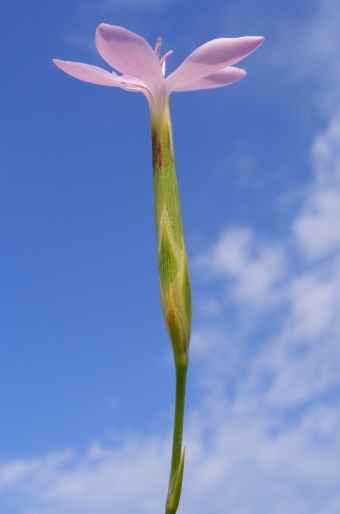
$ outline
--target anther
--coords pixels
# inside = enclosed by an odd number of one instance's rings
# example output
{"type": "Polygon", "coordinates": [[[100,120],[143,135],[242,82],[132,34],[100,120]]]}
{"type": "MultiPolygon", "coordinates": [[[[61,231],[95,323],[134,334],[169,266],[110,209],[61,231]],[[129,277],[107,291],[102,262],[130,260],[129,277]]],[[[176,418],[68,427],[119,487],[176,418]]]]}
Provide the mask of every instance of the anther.
{"type": "Polygon", "coordinates": [[[162,39],[160,36],[157,40],[154,51],[157,57],[159,57],[161,48],[162,40],[162,39]]]}

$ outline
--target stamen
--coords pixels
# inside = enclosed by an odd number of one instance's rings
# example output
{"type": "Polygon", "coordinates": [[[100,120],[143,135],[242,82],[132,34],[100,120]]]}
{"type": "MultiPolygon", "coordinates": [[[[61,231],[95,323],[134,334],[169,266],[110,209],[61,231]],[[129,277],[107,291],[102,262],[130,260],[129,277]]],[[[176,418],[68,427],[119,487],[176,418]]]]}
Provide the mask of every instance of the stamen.
{"type": "Polygon", "coordinates": [[[160,36],[157,40],[154,51],[157,57],[159,57],[161,48],[162,40],[162,39],[160,36]]]}
{"type": "MultiPolygon", "coordinates": [[[[165,75],[165,62],[168,57],[173,52],[171,49],[170,51],[166,52],[160,60],[160,63],[163,75],[165,75]]],[[[162,42],[162,38],[160,36],[157,40],[154,51],[157,57],[159,58],[161,49],[162,42]]]]}
{"type": "Polygon", "coordinates": [[[166,52],[160,60],[160,64],[162,68],[163,75],[165,75],[166,64],[165,66],[165,64],[167,59],[173,52],[173,50],[168,50],[170,51],[166,52]]]}

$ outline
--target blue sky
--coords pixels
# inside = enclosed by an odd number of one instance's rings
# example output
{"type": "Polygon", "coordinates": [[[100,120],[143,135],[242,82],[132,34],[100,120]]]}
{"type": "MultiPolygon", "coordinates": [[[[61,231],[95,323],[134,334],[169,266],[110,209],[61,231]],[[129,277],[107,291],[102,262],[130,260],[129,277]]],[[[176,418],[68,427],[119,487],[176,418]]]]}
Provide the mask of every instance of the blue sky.
{"type": "Polygon", "coordinates": [[[52,57],[105,66],[94,46],[95,28],[102,22],[125,26],[154,44],[158,36],[163,36],[163,51],[174,50],[166,65],[170,74],[193,49],[213,38],[264,34],[266,42],[242,63],[248,74],[241,82],[218,90],[172,94],[172,113],[175,147],[194,297],[194,315],[185,436],[187,459],[183,495],[179,513],[250,514],[337,514],[340,510],[340,306],[340,4],[335,0],[282,1],[274,0],[218,0],[204,1],[147,0],[20,2],[13,0],[1,9],[2,77],[0,187],[1,292],[0,361],[0,514],[86,514],[131,513],[153,514],[163,509],[169,469],[174,385],[172,358],[159,303],[153,208],[148,105],[143,96],[83,83],[65,75],[52,64],[52,57]]]}

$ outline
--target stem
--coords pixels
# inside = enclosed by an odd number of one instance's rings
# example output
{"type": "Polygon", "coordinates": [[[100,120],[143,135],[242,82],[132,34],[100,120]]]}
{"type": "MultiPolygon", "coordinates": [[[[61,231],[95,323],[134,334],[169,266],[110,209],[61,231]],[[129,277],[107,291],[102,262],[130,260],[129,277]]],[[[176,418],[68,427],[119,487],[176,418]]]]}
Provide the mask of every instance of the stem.
{"type": "MultiPolygon", "coordinates": [[[[166,504],[166,514],[175,514],[177,510],[179,499],[176,506],[169,498],[172,496],[174,487],[178,474],[180,468],[182,451],[182,440],[184,419],[185,397],[186,386],[187,364],[176,366],[176,392],[175,403],[174,426],[173,437],[172,456],[167,503],[166,504]]],[[[182,484],[180,479],[180,489],[182,484]]],[[[180,490],[178,494],[180,495],[180,490]]]]}
{"type": "Polygon", "coordinates": [[[175,404],[174,427],[173,437],[172,458],[169,485],[169,489],[173,478],[178,469],[181,457],[182,449],[182,440],[184,417],[185,398],[186,382],[187,367],[176,367],[176,397],[175,404]]]}

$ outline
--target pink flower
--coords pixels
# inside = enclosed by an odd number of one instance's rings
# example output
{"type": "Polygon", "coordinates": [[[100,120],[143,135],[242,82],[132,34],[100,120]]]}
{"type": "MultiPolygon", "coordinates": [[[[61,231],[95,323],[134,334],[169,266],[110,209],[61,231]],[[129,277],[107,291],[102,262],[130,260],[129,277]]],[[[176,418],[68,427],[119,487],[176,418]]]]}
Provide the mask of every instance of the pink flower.
{"type": "Polygon", "coordinates": [[[69,61],[53,60],[56,65],[65,72],[74,77],[84,81],[96,84],[117,87],[134,92],[141,92],[146,96],[152,112],[159,112],[171,92],[204,89],[225,86],[245,77],[246,71],[231,66],[249,55],[264,41],[263,37],[222,38],[209,41],[192,52],[182,64],[166,78],[164,77],[165,67],[165,60],[172,51],[168,52],[162,59],[158,58],[161,41],[160,38],[154,51],[144,38],[122,27],[102,24],[97,28],[95,40],[98,51],[104,60],[113,68],[123,75],[119,75],[114,71],[110,72],[96,66],[69,61]]]}

